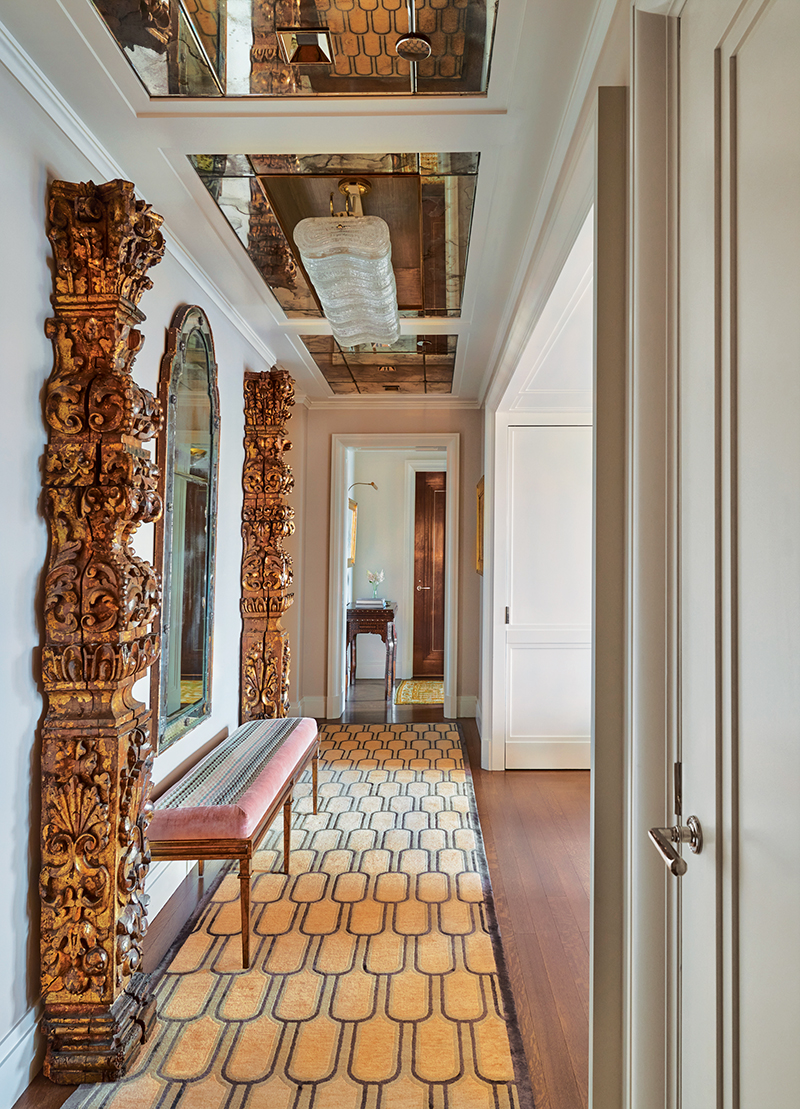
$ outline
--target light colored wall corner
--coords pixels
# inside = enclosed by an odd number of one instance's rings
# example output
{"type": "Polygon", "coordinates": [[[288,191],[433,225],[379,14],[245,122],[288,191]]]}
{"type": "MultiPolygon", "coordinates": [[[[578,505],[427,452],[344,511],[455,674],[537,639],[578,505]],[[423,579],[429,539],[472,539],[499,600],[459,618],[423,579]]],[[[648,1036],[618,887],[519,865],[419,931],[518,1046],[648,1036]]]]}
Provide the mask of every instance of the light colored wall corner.
{"type": "Polygon", "coordinates": [[[482,713],[481,702],[479,698],[475,698],[475,712],[474,714],[479,734],[482,740],[482,713]]]}
{"type": "Polygon", "coordinates": [[[475,718],[477,714],[477,697],[471,696],[459,696],[457,700],[458,706],[458,718],[475,718]]]}
{"type": "Polygon", "coordinates": [[[4,1099],[4,1104],[12,1106],[27,1088],[41,1068],[45,1044],[38,1027],[43,1011],[41,999],[28,1010],[6,1034],[0,1042],[0,1096],[4,1099]]]}
{"type": "Polygon", "coordinates": [[[299,715],[305,717],[310,717],[316,719],[326,719],[327,699],[323,696],[308,696],[301,699],[298,705],[299,709],[299,715]]]}

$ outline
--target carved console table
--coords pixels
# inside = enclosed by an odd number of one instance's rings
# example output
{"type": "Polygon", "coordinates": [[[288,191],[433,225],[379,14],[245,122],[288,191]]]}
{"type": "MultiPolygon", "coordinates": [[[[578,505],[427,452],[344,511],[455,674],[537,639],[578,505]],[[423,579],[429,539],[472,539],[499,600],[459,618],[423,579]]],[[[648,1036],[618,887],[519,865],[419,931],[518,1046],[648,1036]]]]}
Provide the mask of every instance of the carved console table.
{"type": "Polygon", "coordinates": [[[349,680],[354,682],[356,674],[357,658],[356,638],[358,634],[366,633],[379,635],[386,646],[385,681],[385,698],[391,699],[395,677],[397,640],[395,618],[397,603],[386,601],[385,607],[349,606],[347,610],[346,633],[346,645],[349,661],[349,680]]]}

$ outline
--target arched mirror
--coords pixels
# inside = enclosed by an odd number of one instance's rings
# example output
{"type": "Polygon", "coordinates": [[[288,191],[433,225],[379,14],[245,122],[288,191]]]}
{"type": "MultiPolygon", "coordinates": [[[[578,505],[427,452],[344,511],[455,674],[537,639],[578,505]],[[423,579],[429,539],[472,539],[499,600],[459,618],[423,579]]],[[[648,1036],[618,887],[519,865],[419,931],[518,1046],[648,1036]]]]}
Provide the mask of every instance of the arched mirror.
{"type": "Polygon", "coordinates": [[[163,750],[211,712],[211,691],[217,471],[219,431],[217,372],[211,331],[203,311],[195,305],[178,309],[168,332],[166,352],[161,363],[159,393],[166,419],[157,444],[157,461],[161,476],[164,510],[155,535],[155,562],[162,576],[161,653],[159,666],[153,668],[152,702],[157,719],[158,750],[163,750]]]}

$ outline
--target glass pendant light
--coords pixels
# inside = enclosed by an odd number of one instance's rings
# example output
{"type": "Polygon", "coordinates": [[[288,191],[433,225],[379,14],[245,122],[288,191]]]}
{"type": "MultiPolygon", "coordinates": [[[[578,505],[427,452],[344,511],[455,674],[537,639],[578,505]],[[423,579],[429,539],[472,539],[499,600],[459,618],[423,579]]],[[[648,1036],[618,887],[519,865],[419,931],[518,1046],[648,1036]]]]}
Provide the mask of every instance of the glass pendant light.
{"type": "Polygon", "coordinates": [[[380,217],[342,214],[329,217],[307,218],[296,224],[294,239],[307,273],[313,284],[337,342],[344,348],[369,343],[392,344],[399,340],[400,330],[395,280],[391,262],[391,244],[388,225],[380,217]]]}

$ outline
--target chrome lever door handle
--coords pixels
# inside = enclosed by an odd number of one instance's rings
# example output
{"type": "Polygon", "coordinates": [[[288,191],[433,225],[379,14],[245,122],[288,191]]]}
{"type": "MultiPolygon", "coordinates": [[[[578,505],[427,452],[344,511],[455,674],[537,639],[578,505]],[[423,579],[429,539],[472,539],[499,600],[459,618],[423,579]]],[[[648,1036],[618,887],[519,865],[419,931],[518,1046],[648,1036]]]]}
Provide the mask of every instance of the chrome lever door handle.
{"type": "Polygon", "coordinates": [[[420,585],[417,585],[416,590],[417,591],[428,590],[432,587],[424,587],[420,585]]]}
{"type": "Polygon", "coordinates": [[[674,826],[670,828],[650,828],[648,835],[670,871],[676,876],[681,876],[686,873],[687,863],[676,851],[672,844],[688,843],[693,853],[697,854],[701,852],[703,844],[702,828],[697,817],[689,816],[686,826],[674,826]]]}

